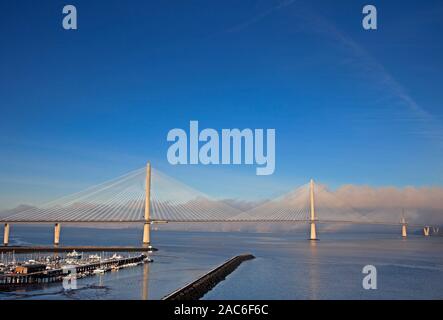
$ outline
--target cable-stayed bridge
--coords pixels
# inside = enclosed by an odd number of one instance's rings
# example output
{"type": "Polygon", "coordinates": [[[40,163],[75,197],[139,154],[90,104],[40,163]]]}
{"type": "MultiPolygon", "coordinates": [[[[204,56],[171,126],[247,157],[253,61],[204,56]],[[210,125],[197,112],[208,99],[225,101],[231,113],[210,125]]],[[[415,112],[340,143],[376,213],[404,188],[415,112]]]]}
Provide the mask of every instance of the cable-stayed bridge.
{"type": "MultiPolygon", "coordinates": [[[[321,223],[402,225],[402,235],[406,236],[406,219],[395,221],[375,221],[348,205],[343,199],[339,199],[324,186],[316,184],[313,181],[277,198],[262,203],[246,210],[238,208],[222,200],[213,198],[182,183],[155,169],[149,165],[77,193],[63,197],[40,206],[31,208],[0,218],[0,222],[4,222],[4,246],[9,244],[10,224],[47,223],[54,223],[54,244],[59,245],[61,224],[116,223],[136,223],[144,225],[143,241],[144,245],[150,245],[150,225],[156,223],[211,223],[242,222],[267,223],[271,222],[306,223],[310,224],[310,240],[317,240],[316,224],[321,223]]],[[[424,235],[429,235],[429,226],[424,226],[424,235]]]]}

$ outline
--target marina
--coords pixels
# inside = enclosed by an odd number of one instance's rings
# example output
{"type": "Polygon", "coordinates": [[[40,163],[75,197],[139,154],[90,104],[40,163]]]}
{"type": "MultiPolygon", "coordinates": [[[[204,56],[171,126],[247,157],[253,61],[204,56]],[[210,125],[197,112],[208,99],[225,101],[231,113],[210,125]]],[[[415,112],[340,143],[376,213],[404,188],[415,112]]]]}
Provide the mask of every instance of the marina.
{"type": "Polygon", "coordinates": [[[125,257],[115,254],[110,257],[105,257],[94,254],[84,257],[84,254],[74,250],[63,257],[57,255],[53,256],[41,256],[36,259],[31,259],[18,262],[15,258],[15,253],[12,254],[12,260],[6,259],[3,256],[0,264],[0,290],[9,290],[17,287],[35,284],[44,284],[64,281],[65,280],[70,281],[76,279],[112,271],[117,271],[123,268],[134,267],[146,263],[154,262],[148,255],[144,253],[137,255],[125,257]]]}

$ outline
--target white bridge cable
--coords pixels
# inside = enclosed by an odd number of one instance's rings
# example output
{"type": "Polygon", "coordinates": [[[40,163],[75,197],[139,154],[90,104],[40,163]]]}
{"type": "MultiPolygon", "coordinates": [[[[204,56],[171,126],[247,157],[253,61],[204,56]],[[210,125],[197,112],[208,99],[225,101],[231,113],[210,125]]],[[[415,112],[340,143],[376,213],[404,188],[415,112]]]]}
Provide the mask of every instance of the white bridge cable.
{"type": "Polygon", "coordinates": [[[309,218],[306,214],[307,210],[307,202],[309,194],[308,191],[308,185],[304,185],[277,198],[268,201],[245,212],[242,216],[246,220],[256,220],[299,221],[305,221],[309,218]]]}
{"type": "MultiPolygon", "coordinates": [[[[191,221],[214,219],[214,218],[223,219],[227,217],[220,217],[220,215],[231,210],[224,210],[220,209],[218,203],[210,203],[205,199],[201,197],[189,201],[185,203],[179,203],[173,200],[169,201],[163,201],[159,202],[157,207],[159,211],[160,216],[167,219],[180,221],[181,220],[193,220],[191,221]]],[[[154,217],[156,215],[154,212],[154,217]]]]}
{"type": "MultiPolygon", "coordinates": [[[[53,218],[60,220],[65,219],[66,214],[73,215],[81,210],[89,208],[88,213],[98,205],[92,200],[89,200],[93,195],[109,192],[109,188],[119,184],[139,174],[140,170],[137,170],[122,176],[119,180],[115,179],[101,184],[96,187],[89,188],[85,191],[79,192],[72,195],[63,197],[39,208],[26,210],[8,218],[11,219],[21,220],[23,218],[27,220],[50,220],[53,218]],[[89,193],[84,193],[89,191],[89,193]]],[[[72,220],[79,220],[79,213],[76,219],[72,220]]],[[[90,219],[90,216],[85,217],[90,219]]]]}
{"type": "Polygon", "coordinates": [[[201,208],[195,203],[193,202],[198,200],[191,200],[186,203],[178,203],[173,200],[163,203],[162,209],[163,207],[166,213],[167,212],[172,210],[174,213],[174,219],[178,221],[183,219],[184,220],[190,220],[194,221],[199,220],[206,220],[210,218],[209,214],[201,208]]]}
{"type": "Polygon", "coordinates": [[[140,192],[138,198],[129,206],[132,206],[132,210],[129,214],[129,220],[143,220],[144,218],[144,210],[145,196],[144,192],[140,192]]]}
{"type": "MultiPolygon", "coordinates": [[[[120,199],[122,191],[106,201],[99,203],[82,202],[77,204],[77,207],[75,207],[75,203],[71,206],[65,209],[71,211],[66,214],[59,216],[59,219],[68,221],[78,219],[90,221],[99,220],[99,214],[105,210],[109,210],[110,205],[118,199],[120,199]],[[80,217],[86,217],[83,219],[80,217]]],[[[127,187],[124,191],[128,190],[131,187],[127,187]]]]}
{"type": "MultiPolygon", "coordinates": [[[[116,198],[114,202],[110,204],[108,210],[101,210],[98,216],[95,217],[96,220],[107,220],[111,221],[120,220],[136,220],[132,218],[133,204],[139,200],[140,196],[144,198],[144,190],[135,186],[131,186],[121,192],[119,198],[116,198]]],[[[142,220],[142,215],[140,214],[137,220],[142,220]]]]}
{"type": "MultiPolygon", "coordinates": [[[[231,205],[222,199],[217,199],[197,190],[155,169],[151,169],[151,220],[164,220],[172,222],[227,221],[288,221],[301,222],[310,220],[310,203],[309,184],[303,185],[283,195],[259,204],[248,210],[242,210],[231,205]]],[[[143,221],[144,217],[146,190],[146,168],[144,167],[76,193],[62,197],[48,203],[12,214],[6,217],[1,217],[0,221],[9,222],[59,222],[63,221],[72,222],[94,222],[143,221]]],[[[349,205],[330,191],[323,185],[316,184],[314,190],[316,217],[319,221],[373,223],[369,217],[349,205]]]]}
{"type": "Polygon", "coordinates": [[[345,201],[332,192],[324,185],[320,185],[316,184],[314,189],[315,195],[315,199],[316,211],[321,220],[326,221],[334,222],[335,221],[363,223],[375,223],[377,222],[369,218],[368,214],[363,213],[350,205],[345,201]]]}
{"type": "Polygon", "coordinates": [[[121,214],[121,212],[127,210],[127,220],[141,220],[143,217],[140,212],[135,212],[135,211],[137,207],[137,203],[141,200],[139,199],[144,199],[144,192],[140,192],[139,188],[134,187],[131,191],[131,198],[127,199],[126,203],[120,206],[115,208],[113,212],[110,213],[108,218],[106,219],[112,220],[116,220],[120,218],[121,214]]]}
{"type": "Polygon", "coordinates": [[[125,189],[121,191],[117,197],[108,205],[98,211],[94,217],[95,220],[106,220],[111,221],[118,220],[120,214],[121,216],[122,209],[126,209],[127,213],[125,216],[126,220],[129,220],[129,205],[136,197],[136,193],[133,186],[130,186],[125,189]]]}
{"type": "Polygon", "coordinates": [[[222,201],[205,194],[166,175],[157,170],[152,170],[152,182],[151,195],[152,211],[151,215],[152,219],[175,221],[212,221],[227,220],[240,214],[242,211],[227,204],[222,201]]]}
{"type": "Polygon", "coordinates": [[[35,208],[28,209],[11,215],[7,217],[1,217],[2,221],[83,221],[101,221],[110,219],[113,221],[130,220],[139,220],[138,213],[131,215],[132,211],[128,210],[134,201],[139,201],[142,196],[144,199],[144,183],[146,168],[141,168],[116,178],[67,196],[65,196],[35,208]]]}
{"type": "Polygon", "coordinates": [[[120,199],[115,201],[113,210],[96,218],[102,220],[108,220],[112,221],[121,219],[122,214],[126,220],[131,220],[132,206],[134,202],[136,202],[139,197],[141,192],[144,198],[144,186],[140,185],[139,186],[136,180],[136,184],[130,186],[120,199]],[[123,215],[122,212],[128,212],[123,215]]]}
{"type": "Polygon", "coordinates": [[[203,213],[198,211],[199,208],[189,207],[189,203],[179,203],[171,198],[170,200],[162,201],[157,202],[158,206],[157,208],[159,216],[168,219],[168,215],[170,218],[170,220],[177,220],[175,221],[184,220],[197,220],[202,219],[208,217],[203,213]],[[200,213],[200,216],[197,214],[200,213]]]}
{"type": "Polygon", "coordinates": [[[144,190],[141,192],[139,192],[139,195],[136,201],[134,202],[133,207],[133,211],[132,211],[130,216],[130,220],[140,220],[144,218],[144,212],[145,198],[145,194],[144,190]]]}
{"type": "MultiPolygon", "coordinates": [[[[10,219],[19,220],[23,217],[26,219],[32,220],[37,219],[35,220],[42,219],[46,215],[50,214],[56,211],[59,211],[63,208],[59,205],[63,200],[72,198],[73,197],[78,196],[79,199],[84,192],[82,191],[70,196],[65,196],[59,199],[50,202],[44,205],[40,206],[40,208],[32,208],[15,214],[8,217],[10,219]],[[46,210],[43,208],[47,208],[46,210]]],[[[91,187],[93,188],[88,188],[88,190],[93,190],[97,188],[91,187]]],[[[103,187],[106,183],[98,185],[103,187]]]]}
{"type": "MultiPolygon", "coordinates": [[[[69,215],[69,219],[65,216],[59,218],[65,220],[77,220],[95,221],[110,220],[109,216],[114,210],[133,198],[133,194],[131,191],[134,186],[119,185],[119,187],[115,189],[109,189],[104,193],[100,194],[99,198],[89,198],[80,202],[74,203],[67,208],[73,212],[69,215]]],[[[127,216],[123,215],[117,220],[127,220],[127,216]]]]}

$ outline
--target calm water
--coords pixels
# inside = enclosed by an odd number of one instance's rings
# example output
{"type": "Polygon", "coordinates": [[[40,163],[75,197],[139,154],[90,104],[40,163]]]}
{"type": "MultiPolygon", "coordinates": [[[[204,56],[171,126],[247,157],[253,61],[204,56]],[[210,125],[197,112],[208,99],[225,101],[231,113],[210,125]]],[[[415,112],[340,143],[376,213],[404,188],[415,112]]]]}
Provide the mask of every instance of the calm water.
{"type": "MultiPolygon", "coordinates": [[[[191,281],[234,255],[247,252],[255,255],[256,259],[244,263],[224,281],[206,295],[203,299],[443,299],[443,237],[410,236],[407,240],[402,240],[397,229],[378,234],[360,233],[321,233],[321,241],[310,243],[303,232],[258,234],[252,233],[228,233],[158,231],[153,233],[153,242],[160,250],[153,254],[154,263],[78,280],[79,290],[64,292],[60,283],[14,292],[0,293],[0,299],[159,299],[170,292],[191,281]],[[376,265],[378,273],[378,289],[369,291],[362,289],[362,267],[368,264],[376,265]]],[[[142,229],[94,229],[65,227],[62,231],[62,243],[82,245],[139,245],[142,229]]],[[[37,227],[13,226],[11,244],[50,244],[52,239],[52,227],[37,227]]]]}

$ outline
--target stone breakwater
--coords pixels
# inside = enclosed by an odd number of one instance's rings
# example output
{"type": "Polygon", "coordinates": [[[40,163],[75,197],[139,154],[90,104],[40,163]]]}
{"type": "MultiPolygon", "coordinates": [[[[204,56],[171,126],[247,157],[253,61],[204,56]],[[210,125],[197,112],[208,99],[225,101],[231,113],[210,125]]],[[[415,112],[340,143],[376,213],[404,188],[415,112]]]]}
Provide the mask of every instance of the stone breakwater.
{"type": "Polygon", "coordinates": [[[161,299],[164,300],[197,300],[204,296],[204,295],[222,281],[239,266],[242,262],[256,258],[251,254],[243,254],[234,257],[207,273],[198,279],[173,292],[166,296],[161,299]]]}

